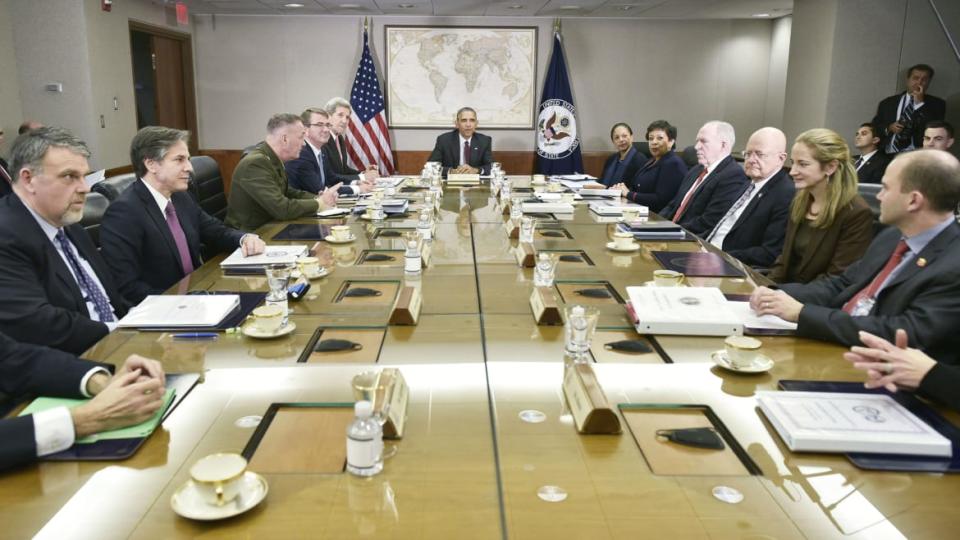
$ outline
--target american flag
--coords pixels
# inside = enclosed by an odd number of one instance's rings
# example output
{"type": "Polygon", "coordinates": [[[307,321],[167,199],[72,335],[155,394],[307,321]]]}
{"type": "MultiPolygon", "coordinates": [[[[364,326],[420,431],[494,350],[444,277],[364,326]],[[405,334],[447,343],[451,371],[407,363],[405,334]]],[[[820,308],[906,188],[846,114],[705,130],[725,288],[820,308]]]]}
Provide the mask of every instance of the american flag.
{"type": "Polygon", "coordinates": [[[387,127],[384,99],[380,89],[377,73],[369,48],[367,30],[363,32],[363,51],[351,93],[350,101],[353,112],[350,125],[346,134],[348,159],[353,168],[361,170],[372,164],[376,164],[381,174],[393,176],[395,169],[389,133],[387,127]]]}

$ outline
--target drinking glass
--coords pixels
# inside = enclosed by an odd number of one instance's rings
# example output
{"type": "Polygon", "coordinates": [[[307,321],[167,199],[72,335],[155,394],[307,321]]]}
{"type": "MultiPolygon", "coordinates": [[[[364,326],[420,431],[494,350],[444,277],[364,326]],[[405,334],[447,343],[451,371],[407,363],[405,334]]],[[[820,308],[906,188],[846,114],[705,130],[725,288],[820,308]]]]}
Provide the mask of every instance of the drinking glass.
{"type": "Polygon", "coordinates": [[[538,287],[548,287],[553,285],[556,267],[556,259],[548,253],[539,253],[534,274],[534,285],[538,287]]]}
{"type": "Polygon", "coordinates": [[[265,303],[281,306],[284,314],[284,325],[286,324],[288,311],[287,296],[287,290],[293,266],[289,264],[271,264],[266,266],[266,273],[269,290],[265,303]]]}
{"type": "Polygon", "coordinates": [[[535,222],[533,218],[529,216],[522,216],[520,222],[520,226],[519,241],[523,243],[532,243],[534,240],[534,236],[535,222]]]}
{"type": "Polygon", "coordinates": [[[589,350],[596,328],[599,316],[599,310],[595,307],[576,305],[567,305],[564,309],[565,355],[567,360],[574,363],[589,362],[589,350]]]}

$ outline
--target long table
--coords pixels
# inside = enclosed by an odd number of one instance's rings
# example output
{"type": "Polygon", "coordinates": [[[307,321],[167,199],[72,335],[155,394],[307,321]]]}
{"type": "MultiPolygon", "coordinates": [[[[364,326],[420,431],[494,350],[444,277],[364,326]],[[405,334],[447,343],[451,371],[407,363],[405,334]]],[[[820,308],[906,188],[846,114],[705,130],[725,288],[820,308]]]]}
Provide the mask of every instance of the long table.
{"type": "MultiPolygon", "coordinates": [[[[347,281],[403,281],[399,264],[356,264],[365,250],[400,250],[400,239],[380,236],[381,228],[410,228],[414,222],[390,220],[377,224],[346,218],[359,239],[349,245],[316,244],[316,254],[333,266],[331,275],[315,281],[305,300],[292,305],[296,332],[275,340],[256,340],[231,332],[212,342],[175,341],[166,333],[114,331],[84,356],[119,364],[132,352],[160,359],[167,371],[202,373],[202,381],[130,460],[118,462],[45,462],[0,475],[0,537],[81,538],[261,537],[278,538],[410,537],[415,538],[946,538],[960,526],[953,497],[960,489],[957,476],[862,471],[838,455],[792,453],[787,450],[755,408],[755,392],[775,388],[780,379],[859,381],[863,377],[842,359],[843,347],[791,337],[763,337],[764,352],[776,362],[771,372],[753,376],[725,372],[713,365],[709,353],[722,348],[722,338],[654,336],[654,354],[621,355],[594,347],[595,371],[610,403],[696,404],[709,406],[758,467],[757,475],[654,474],[628,430],[620,435],[579,435],[560,389],[563,375],[562,328],[536,325],[528,303],[533,272],[516,264],[501,207],[486,187],[447,189],[438,215],[431,262],[422,275],[423,311],[417,326],[387,326],[389,303],[346,305],[335,300],[347,281]],[[265,412],[272,403],[352,402],[351,376],[378,367],[399,367],[410,388],[407,431],[381,474],[368,480],[340,474],[265,474],[270,490],[265,501],[245,514],[217,523],[191,521],[175,515],[169,501],[196,459],[217,451],[242,451],[254,431],[236,420],[265,412]],[[374,362],[298,363],[317,328],[379,328],[383,342],[374,362]],[[735,488],[745,496],[739,504],[724,503],[710,494],[717,485],[735,488]],[[567,498],[555,503],[537,497],[544,486],[556,486],[567,498]],[[541,411],[545,422],[523,422],[520,412],[541,411]]],[[[648,281],[657,265],[650,251],[713,249],[692,242],[646,243],[637,253],[613,253],[604,248],[614,228],[579,204],[573,218],[557,222],[570,236],[537,238],[537,250],[581,250],[593,264],[559,264],[557,281],[608,283],[624,298],[626,286],[648,281]]],[[[265,277],[224,277],[215,258],[171,290],[266,291],[265,277]]],[[[597,342],[636,336],[621,304],[602,305],[597,342]]],[[[763,278],[748,272],[747,278],[700,278],[692,282],[746,294],[763,278]]],[[[268,242],[288,224],[277,222],[259,231],[268,242]]],[[[332,224],[338,221],[305,219],[297,223],[332,224]]]]}

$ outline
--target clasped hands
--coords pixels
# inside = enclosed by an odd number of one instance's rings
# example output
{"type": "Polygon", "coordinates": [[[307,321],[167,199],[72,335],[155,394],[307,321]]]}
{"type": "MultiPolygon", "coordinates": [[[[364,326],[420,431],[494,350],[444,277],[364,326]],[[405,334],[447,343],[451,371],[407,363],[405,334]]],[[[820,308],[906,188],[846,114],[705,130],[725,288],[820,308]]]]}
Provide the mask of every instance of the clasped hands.
{"type": "Polygon", "coordinates": [[[87,392],[95,397],[91,400],[70,410],[73,419],[75,433],[78,438],[92,434],[137,424],[150,418],[163,404],[165,391],[165,375],[159,362],[136,355],[130,355],[112,378],[100,372],[95,374],[87,381],[87,392]]]}
{"type": "Polygon", "coordinates": [[[866,371],[868,379],[865,383],[866,388],[884,388],[892,392],[902,389],[912,390],[917,388],[925,376],[935,365],[936,361],[924,353],[914,348],[908,348],[908,337],[905,330],[897,329],[894,343],[864,331],[859,332],[859,338],[865,346],[852,346],[850,352],[844,353],[844,358],[852,363],[855,368],[866,371]]]}
{"type": "Polygon", "coordinates": [[[465,164],[457,167],[451,167],[448,172],[448,174],[478,174],[481,170],[465,164]]]}

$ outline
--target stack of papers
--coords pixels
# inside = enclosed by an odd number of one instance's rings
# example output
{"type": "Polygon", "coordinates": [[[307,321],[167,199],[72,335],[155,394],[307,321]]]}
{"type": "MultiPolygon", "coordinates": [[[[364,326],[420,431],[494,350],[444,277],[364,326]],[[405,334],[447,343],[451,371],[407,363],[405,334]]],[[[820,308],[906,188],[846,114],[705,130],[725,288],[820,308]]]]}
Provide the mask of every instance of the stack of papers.
{"type": "Polygon", "coordinates": [[[686,238],[686,232],[678,225],[669,221],[636,221],[629,224],[620,224],[618,227],[619,230],[632,233],[636,239],[657,240],[683,239],[686,238]]]}
{"type": "Polygon", "coordinates": [[[148,295],[140,304],[133,308],[119,321],[118,326],[122,328],[172,328],[215,327],[240,307],[240,296],[233,294],[218,294],[214,295],[148,295]]]}
{"type": "Polygon", "coordinates": [[[332,217],[351,213],[350,210],[346,208],[337,207],[321,211],[319,211],[315,214],[319,217],[332,217]]]}
{"type": "Polygon", "coordinates": [[[574,207],[571,203],[555,202],[523,202],[521,205],[523,213],[574,213],[574,207]]]}
{"type": "Polygon", "coordinates": [[[396,187],[404,181],[407,177],[399,176],[393,176],[391,177],[379,177],[376,181],[376,187],[396,187]]]}
{"type": "Polygon", "coordinates": [[[757,391],[757,399],[759,407],[788,447],[793,451],[826,452],[855,452],[952,457],[952,446],[949,440],[887,395],[857,393],[771,391],[757,391]]]}
{"type": "Polygon", "coordinates": [[[579,189],[579,194],[584,197],[607,198],[614,198],[618,199],[622,196],[620,190],[614,189],[605,189],[585,188],[579,189]]]}
{"type": "Polygon", "coordinates": [[[281,246],[267,246],[264,252],[258,255],[248,256],[244,257],[240,247],[228,257],[220,263],[221,268],[226,269],[253,269],[262,268],[269,264],[294,264],[299,257],[303,256],[307,253],[308,249],[306,245],[285,245],[281,246]]]}
{"type": "Polygon", "coordinates": [[[648,207],[642,205],[628,204],[612,201],[594,201],[589,203],[590,210],[599,215],[608,215],[619,216],[625,208],[635,209],[642,215],[648,215],[649,211],[648,207]]]}
{"type": "MultiPolygon", "coordinates": [[[[383,209],[386,214],[401,214],[406,212],[409,206],[409,199],[384,199],[381,203],[383,209]]],[[[368,198],[359,201],[354,208],[354,213],[363,213],[372,201],[368,198]]]]}
{"type": "Polygon", "coordinates": [[[565,175],[551,175],[550,178],[554,179],[574,181],[581,181],[596,180],[596,177],[592,176],[588,174],[569,174],[565,175]]]}

